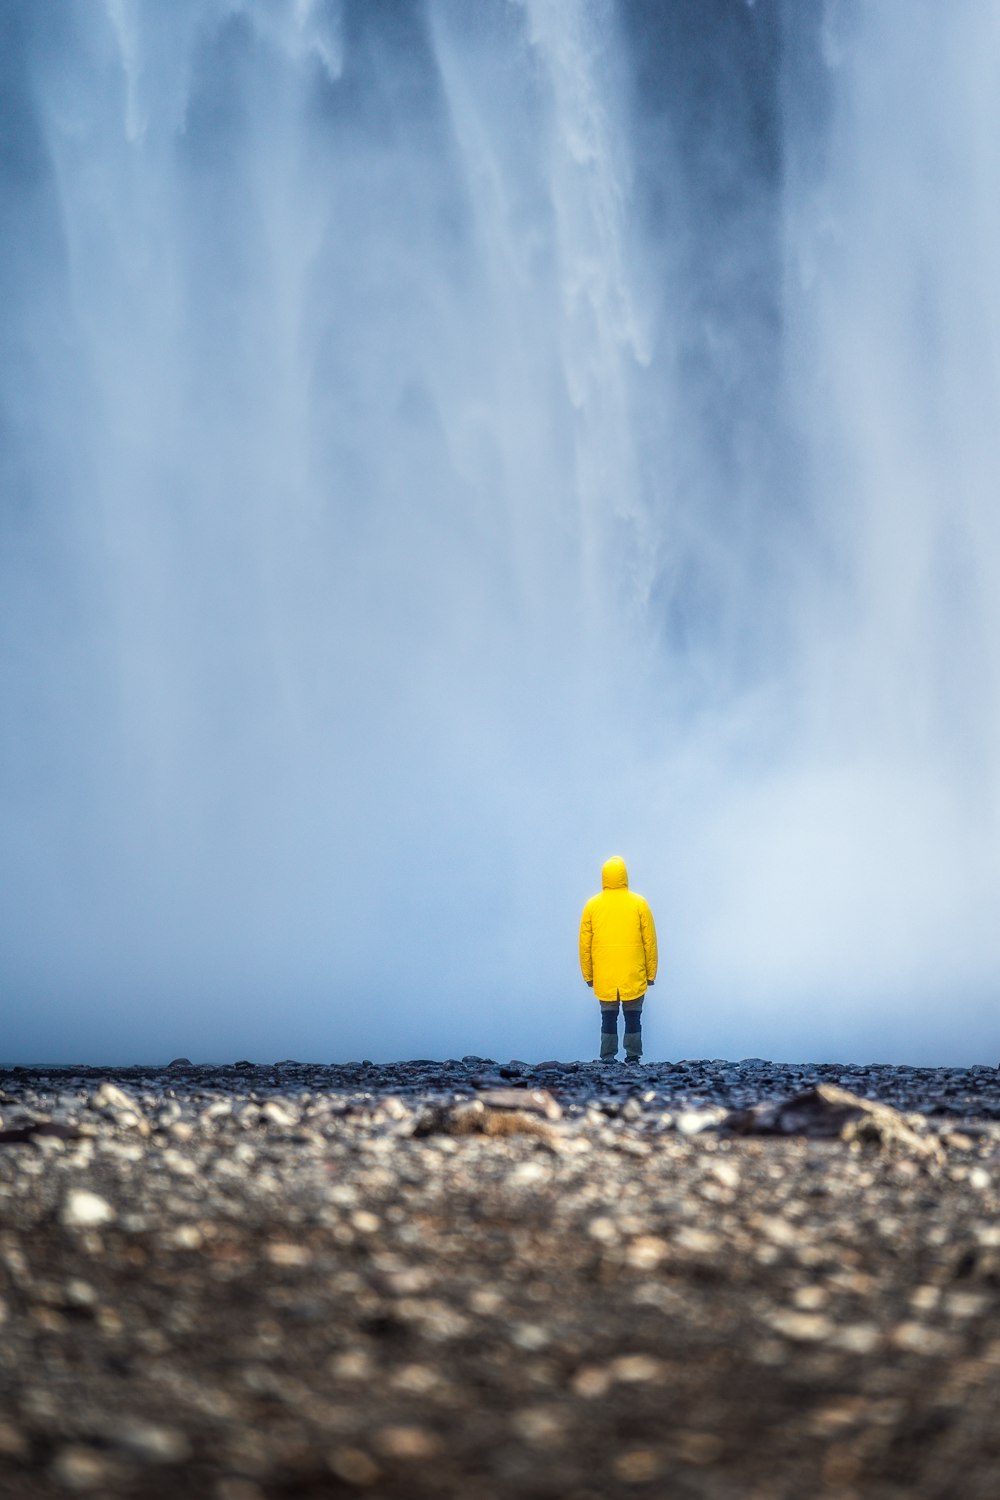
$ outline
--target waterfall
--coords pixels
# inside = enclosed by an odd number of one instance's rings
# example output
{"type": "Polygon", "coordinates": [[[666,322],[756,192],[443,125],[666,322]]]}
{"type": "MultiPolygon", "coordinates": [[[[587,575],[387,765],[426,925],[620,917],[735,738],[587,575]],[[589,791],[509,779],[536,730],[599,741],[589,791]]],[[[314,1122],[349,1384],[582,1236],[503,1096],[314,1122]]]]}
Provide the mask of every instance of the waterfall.
{"type": "Polygon", "coordinates": [[[621,851],[659,917],[666,956],[661,1051],[977,1057],[1000,957],[993,916],[998,892],[996,394],[994,141],[1000,38],[988,8],[969,0],[901,7],[732,0],[651,6],[627,0],[340,0],[10,0],[0,21],[0,506],[0,848],[6,888],[0,967],[22,1058],[156,1054],[569,1053],[594,1045],[574,966],[575,920],[607,854],[621,851]]]}

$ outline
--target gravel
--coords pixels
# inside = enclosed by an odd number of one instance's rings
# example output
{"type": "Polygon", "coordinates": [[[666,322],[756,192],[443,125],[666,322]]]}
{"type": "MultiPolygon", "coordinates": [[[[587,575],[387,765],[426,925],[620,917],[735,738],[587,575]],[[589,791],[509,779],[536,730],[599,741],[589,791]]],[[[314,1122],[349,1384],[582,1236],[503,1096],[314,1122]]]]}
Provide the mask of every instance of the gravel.
{"type": "Polygon", "coordinates": [[[0,1495],[262,1500],[349,1495],[589,1500],[618,1495],[724,1500],[993,1500],[1000,1491],[1000,1076],[996,1070],[697,1061],[637,1066],[465,1059],[439,1062],[198,1066],[182,1058],[164,1067],[0,1069],[0,1495]]]}

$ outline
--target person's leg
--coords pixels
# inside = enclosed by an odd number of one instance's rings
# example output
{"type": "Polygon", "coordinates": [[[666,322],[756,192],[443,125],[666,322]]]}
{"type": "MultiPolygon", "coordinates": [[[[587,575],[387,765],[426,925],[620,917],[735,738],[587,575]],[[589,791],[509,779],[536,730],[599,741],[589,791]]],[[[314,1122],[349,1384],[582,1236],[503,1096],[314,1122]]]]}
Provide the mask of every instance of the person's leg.
{"type": "Polygon", "coordinates": [[[600,1060],[606,1062],[615,1061],[618,1048],[618,1025],[617,1021],[619,1005],[617,1000],[609,1002],[599,1001],[601,1014],[601,1037],[600,1060]]]}
{"type": "Polygon", "coordinates": [[[624,1042],[626,1061],[640,1062],[642,1050],[641,1025],[641,1016],[643,1000],[640,996],[637,1000],[623,1002],[622,1007],[624,1018],[624,1042]]]}

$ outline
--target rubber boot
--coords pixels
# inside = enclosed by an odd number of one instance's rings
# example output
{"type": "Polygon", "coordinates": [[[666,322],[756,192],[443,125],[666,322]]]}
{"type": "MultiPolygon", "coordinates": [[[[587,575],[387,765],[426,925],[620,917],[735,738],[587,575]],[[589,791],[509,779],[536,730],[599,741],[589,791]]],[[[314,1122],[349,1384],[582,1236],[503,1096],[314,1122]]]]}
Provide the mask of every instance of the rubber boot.
{"type": "Polygon", "coordinates": [[[642,997],[635,1001],[626,1002],[623,1006],[625,1059],[627,1063],[637,1064],[641,1061],[642,1047],[641,1031],[642,997]]]}
{"type": "Polygon", "coordinates": [[[616,1033],[602,1031],[600,1045],[600,1061],[605,1063],[616,1062],[618,1046],[618,1038],[616,1033]]]}

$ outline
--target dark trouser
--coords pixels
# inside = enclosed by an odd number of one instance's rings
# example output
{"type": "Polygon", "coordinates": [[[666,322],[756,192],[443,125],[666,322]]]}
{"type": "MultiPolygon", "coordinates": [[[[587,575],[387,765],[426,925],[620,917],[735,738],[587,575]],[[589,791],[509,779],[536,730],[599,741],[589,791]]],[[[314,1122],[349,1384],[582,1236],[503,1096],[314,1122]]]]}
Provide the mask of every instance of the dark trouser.
{"type": "Polygon", "coordinates": [[[641,1056],[642,1049],[641,1034],[641,1015],[644,996],[634,1000],[601,1002],[601,1059],[615,1058],[618,1048],[618,1037],[617,1018],[620,1003],[624,1019],[624,1046],[627,1059],[637,1061],[641,1056]]]}

